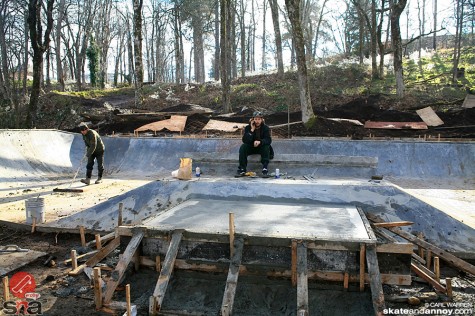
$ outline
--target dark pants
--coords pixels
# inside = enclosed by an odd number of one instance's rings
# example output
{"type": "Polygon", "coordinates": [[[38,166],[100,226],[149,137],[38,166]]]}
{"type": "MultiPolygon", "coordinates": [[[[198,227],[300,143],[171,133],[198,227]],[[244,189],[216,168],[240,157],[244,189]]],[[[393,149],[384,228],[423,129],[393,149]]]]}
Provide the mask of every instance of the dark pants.
{"type": "Polygon", "coordinates": [[[262,145],[258,147],[254,147],[250,145],[246,144],[242,144],[239,150],[239,168],[242,170],[246,170],[248,161],[247,158],[249,155],[258,154],[261,156],[261,162],[263,165],[263,167],[267,168],[269,162],[270,156],[270,146],[268,145],[262,145]]]}
{"type": "Polygon", "coordinates": [[[100,152],[94,152],[89,158],[88,156],[88,161],[86,167],[87,171],[86,172],[86,176],[87,178],[91,178],[94,164],[94,159],[98,160],[97,161],[98,167],[98,177],[102,177],[104,169],[104,164],[103,166],[104,160],[104,152],[102,151],[100,152]]]}

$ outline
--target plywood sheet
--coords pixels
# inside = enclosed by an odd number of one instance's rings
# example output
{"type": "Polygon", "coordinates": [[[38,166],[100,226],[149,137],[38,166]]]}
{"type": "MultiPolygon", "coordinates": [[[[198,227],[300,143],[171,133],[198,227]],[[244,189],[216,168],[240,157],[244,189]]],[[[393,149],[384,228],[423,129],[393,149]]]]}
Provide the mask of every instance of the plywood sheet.
{"type": "Polygon", "coordinates": [[[47,255],[48,253],[31,250],[27,252],[16,252],[0,253],[0,276],[4,276],[10,272],[15,270],[30,263],[43,256],[47,255]]]}
{"type": "Polygon", "coordinates": [[[428,126],[439,126],[444,124],[444,123],[433,110],[431,107],[428,107],[415,111],[428,126]]]}
{"type": "Polygon", "coordinates": [[[207,131],[205,130],[214,130],[228,132],[235,132],[240,129],[244,128],[244,127],[249,124],[243,123],[238,123],[230,122],[215,120],[209,120],[205,127],[201,130],[207,131]]]}
{"type": "Polygon", "coordinates": [[[144,125],[136,129],[135,132],[152,131],[157,132],[155,131],[160,131],[166,129],[170,131],[176,132],[180,132],[184,131],[187,119],[187,116],[172,115],[170,119],[158,121],[144,125]]]}
{"type": "Polygon", "coordinates": [[[463,103],[462,107],[467,108],[474,108],[475,106],[475,95],[472,95],[468,94],[465,99],[463,103]]]}
{"type": "Polygon", "coordinates": [[[382,122],[370,121],[366,121],[364,127],[364,128],[377,129],[428,129],[427,124],[424,122],[382,122]]]}

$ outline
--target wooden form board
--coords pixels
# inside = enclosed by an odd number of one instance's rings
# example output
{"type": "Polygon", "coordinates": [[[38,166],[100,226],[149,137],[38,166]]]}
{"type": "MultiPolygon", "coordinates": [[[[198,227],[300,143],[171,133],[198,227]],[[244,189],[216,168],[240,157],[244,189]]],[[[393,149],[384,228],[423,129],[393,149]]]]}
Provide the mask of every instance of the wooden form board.
{"type": "Polygon", "coordinates": [[[101,261],[120,245],[120,237],[116,237],[108,244],[99,251],[92,257],[87,260],[86,263],[81,265],[69,272],[69,275],[73,275],[73,276],[77,275],[83,271],[85,267],[93,267],[98,263],[101,261]]]}
{"type": "MultiPolygon", "coordinates": [[[[386,227],[386,229],[407,240],[419,246],[431,251],[435,255],[436,255],[455,267],[465,272],[475,275],[475,266],[461,259],[460,259],[446,251],[419,238],[405,231],[398,227],[386,227]]],[[[368,218],[377,223],[380,222],[384,222],[380,218],[376,216],[371,214],[367,214],[368,218]]]]}
{"type": "Polygon", "coordinates": [[[234,301],[237,285],[242,256],[244,241],[242,238],[236,238],[234,241],[234,252],[230,264],[222,303],[221,308],[221,315],[227,316],[232,315],[234,301]]]}
{"type": "Polygon", "coordinates": [[[172,238],[164,260],[160,274],[153,294],[150,298],[149,307],[149,315],[156,315],[160,310],[173,269],[178,251],[179,245],[182,239],[183,231],[179,230],[181,231],[176,231],[172,234],[172,238]]]}
{"type": "Polygon", "coordinates": [[[297,315],[309,315],[308,292],[308,279],[307,256],[307,249],[306,242],[301,241],[297,243],[297,315]]]}
{"type": "Polygon", "coordinates": [[[425,123],[429,126],[439,126],[445,124],[433,110],[430,106],[425,108],[418,110],[416,110],[416,112],[425,123]]]}
{"type": "Polygon", "coordinates": [[[373,306],[375,315],[383,315],[383,311],[385,306],[384,299],[384,295],[383,291],[381,278],[379,270],[379,266],[377,258],[376,250],[374,245],[368,244],[370,245],[366,245],[366,257],[370,282],[373,306]]]}
{"type": "Polygon", "coordinates": [[[364,128],[373,129],[412,129],[419,130],[428,129],[427,123],[423,122],[384,122],[366,121],[364,127],[364,128]]]}
{"type": "Polygon", "coordinates": [[[134,234],[117,265],[114,271],[112,272],[111,277],[107,283],[106,288],[104,295],[104,305],[110,302],[115,291],[124,274],[127,267],[131,261],[140,244],[142,240],[144,235],[144,231],[139,231],[134,234]]]}

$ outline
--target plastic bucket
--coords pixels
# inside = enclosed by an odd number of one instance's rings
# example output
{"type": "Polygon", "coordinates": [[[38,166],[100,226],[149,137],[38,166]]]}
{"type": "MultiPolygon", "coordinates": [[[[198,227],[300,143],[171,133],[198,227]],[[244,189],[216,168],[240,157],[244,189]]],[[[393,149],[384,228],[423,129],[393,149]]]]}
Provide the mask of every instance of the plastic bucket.
{"type": "Polygon", "coordinates": [[[31,198],[33,199],[28,199],[25,201],[26,219],[26,223],[28,224],[32,224],[33,222],[33,217],[37,218],[36,219],[36,223],[42,223],[45,221],[44,204],[44,199],[42,198],[31,198]]]}

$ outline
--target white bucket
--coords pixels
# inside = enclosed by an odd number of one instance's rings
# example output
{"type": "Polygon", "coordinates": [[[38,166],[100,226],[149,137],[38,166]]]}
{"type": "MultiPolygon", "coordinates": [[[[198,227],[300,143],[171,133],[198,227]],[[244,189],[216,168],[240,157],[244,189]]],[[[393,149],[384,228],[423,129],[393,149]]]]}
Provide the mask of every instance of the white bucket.
{"type": "Polygon", "coordinates": [[[36,223],[41,223],[45,222],[44,203],[44,199],[42,198],[30,198],[32,199],[27,199],[25,202],[26,218],[26,223],[28,224],[32,224],[33,222],[33,217],[36,217],[36,223]]]}

